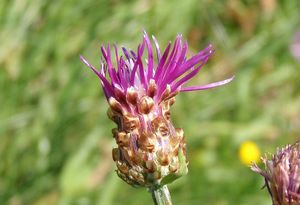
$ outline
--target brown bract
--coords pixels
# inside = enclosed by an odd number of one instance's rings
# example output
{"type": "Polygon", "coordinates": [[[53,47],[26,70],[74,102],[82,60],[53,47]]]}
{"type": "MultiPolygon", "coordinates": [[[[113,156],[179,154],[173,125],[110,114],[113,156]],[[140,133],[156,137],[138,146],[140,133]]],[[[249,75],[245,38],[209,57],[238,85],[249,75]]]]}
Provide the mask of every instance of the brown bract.
{"type": "MultiPolygon", "coordinates": [[[[118,146],[112,150],[113,159],[117,166],[117,175],[130,185],[137,186],[150,187],[162,185],[162,181],[166,176],[181,175],[179,168],[180,166],[179,151],[185,155],[185,143],[183,134],[183,130],[179,128],[175,128],[170,118],[170,107],[175,101],[174,96],[169,96],[165,93],[164,100],[159,103],[155,103],[155,101],[152,97],[156,90],[155,82],[153,82],[149,93],[145,94],[138,93],[132,88],[128,90],[126,96],[119,96],[118,101],[114,98],[109,98],[109,103],[110,107],[108,111],[108,115],[118,126],[112,130],[112,132],[118,146]],[[122,103],[122,101],[127,103],[122,103]]],[[[185,166],[187,166],[187,162],[184,156],[185,166]]]]}

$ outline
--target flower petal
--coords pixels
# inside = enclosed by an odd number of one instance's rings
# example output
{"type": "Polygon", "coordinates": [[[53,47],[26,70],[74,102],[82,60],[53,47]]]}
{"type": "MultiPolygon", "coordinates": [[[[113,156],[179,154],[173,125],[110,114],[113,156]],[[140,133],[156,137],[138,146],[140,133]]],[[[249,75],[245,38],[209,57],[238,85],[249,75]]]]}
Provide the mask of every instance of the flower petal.
{"type": "Polygon", "coordinates": [[[192,86],[183,88],[182,87],[180,91],[182,92],[186,92],[200,90],[204,90],[209,89],[220,86],[224,85],[232,81],[235,77],[236,76],[232,76],[231,78],[221,81],[216,82],[201,86],[192,86]]]}

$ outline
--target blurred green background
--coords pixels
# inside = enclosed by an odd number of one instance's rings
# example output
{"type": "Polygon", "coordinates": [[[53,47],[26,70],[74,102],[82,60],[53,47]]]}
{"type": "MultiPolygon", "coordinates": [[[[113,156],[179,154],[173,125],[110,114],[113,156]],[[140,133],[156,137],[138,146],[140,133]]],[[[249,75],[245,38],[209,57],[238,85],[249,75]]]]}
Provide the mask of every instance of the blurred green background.
{"type": "Polygon", "coordinates": [[[94,0],[1,0],[0,5],[0,188],[0,204],[19,205],[91,205],[129,205],[152,204],[151,198],[145,189],[135,189],[122,182],[114,172],[115,166],[111,157],[111,149],[115,144],[110,130],[115,126],[106,116],[107,105],[100,87],[98,78],[80,62],[79,55],[83,54],[93,65],[98,65],[100,43],[115,42],[135,49],[141,40],[143,29],[156,36],[162,48],[180,32],[188,40],[190,51],[195,53],[211,42],[217,51],[199,75],[192,80],[191,85],[198,85],[224,79],[236,74],[235,80],[227,86],[207,91],[184,93],[180,94],[172,110],[173,120],[176,126],[184,129],[188,146],[189,174],[169,185],[174,205],[196,205],[200,204],[221,205],[267,205],[271,204],[267,190],[260,190],[264,180],[239,161],[238,149],[243,142],[251,140],[259,146],[262,153],[275,151],[275,147],[295,142],[300,135],[300,63],[291,56],[289,48],[294,34],[300,27],[300,1],[296,0],[229,0],[225,1],[197,0],[148,1],[94,0]]]}

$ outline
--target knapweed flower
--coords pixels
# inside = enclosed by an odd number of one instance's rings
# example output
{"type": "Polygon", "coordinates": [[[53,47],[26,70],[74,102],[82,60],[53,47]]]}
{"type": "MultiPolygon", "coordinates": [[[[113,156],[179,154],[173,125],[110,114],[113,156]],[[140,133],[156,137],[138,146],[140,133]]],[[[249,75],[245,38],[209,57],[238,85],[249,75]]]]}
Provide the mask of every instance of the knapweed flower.
{"type": "Polygon", "coordinates": [[[111,56],[111,49],[110,45],[101,47],[102,56],[99,70],[95,68],[82,57],[81,59],[99,78],[109,105],[108,114],[109,118],[117,124],[117,128],[113,129],[112,132],[118,146],[112,150],[113,159],[116,163],[118,176],[131,185],[148,187],[161,186],[174,180],[187,172],[186,146],[182,129],[174,127],[170,115],[170,107],[174,104],[176,95],[180,92],[208,89],[223,85],[231,81],[232,78],[202,86],[182,87],[186,82],[197,74],[213,53],[213,49],[211,45],[190,58],[186,57],[188,49],[187,41],[183,43],[181,35],[177,35],[173,47],[170,42],[162,54],[157,41],[153,36],[154,47],[156,52],[154,53],[152,44],[146,32],[144,32],[144,39],[135,52],[122,47],[122,55],[116,45],[114,45],[114,57],[111,56]]]}
{"type": "Polygon", "coordinates": [[[263,162],[265,165],[265,170],[260,169],[257,165],[251,166],[252,170],[262,175],[265,179],[265,184],[272,198],[273,205],[300,205],[300,143],[297,143],[293,145],[288,145],[281,149],[277,148],[277,153],[275,154],[269,159],[266,157],[263,158],[263,162]]]}

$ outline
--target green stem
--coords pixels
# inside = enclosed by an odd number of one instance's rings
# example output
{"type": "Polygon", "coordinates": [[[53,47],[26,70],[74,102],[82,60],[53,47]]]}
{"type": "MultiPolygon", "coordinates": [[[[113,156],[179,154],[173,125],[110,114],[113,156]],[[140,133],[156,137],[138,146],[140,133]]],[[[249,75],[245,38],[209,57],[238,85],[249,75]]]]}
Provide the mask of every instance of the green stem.
{"type": "Polygon", "coordinates": [[[163,186],[158,188],[154,188],[150,189],[150,190],[152,194],[152,198],[154,202],[155,205],[172,205],[170,193],[168,189],[167,185],[165,185],[163,186]]]}

